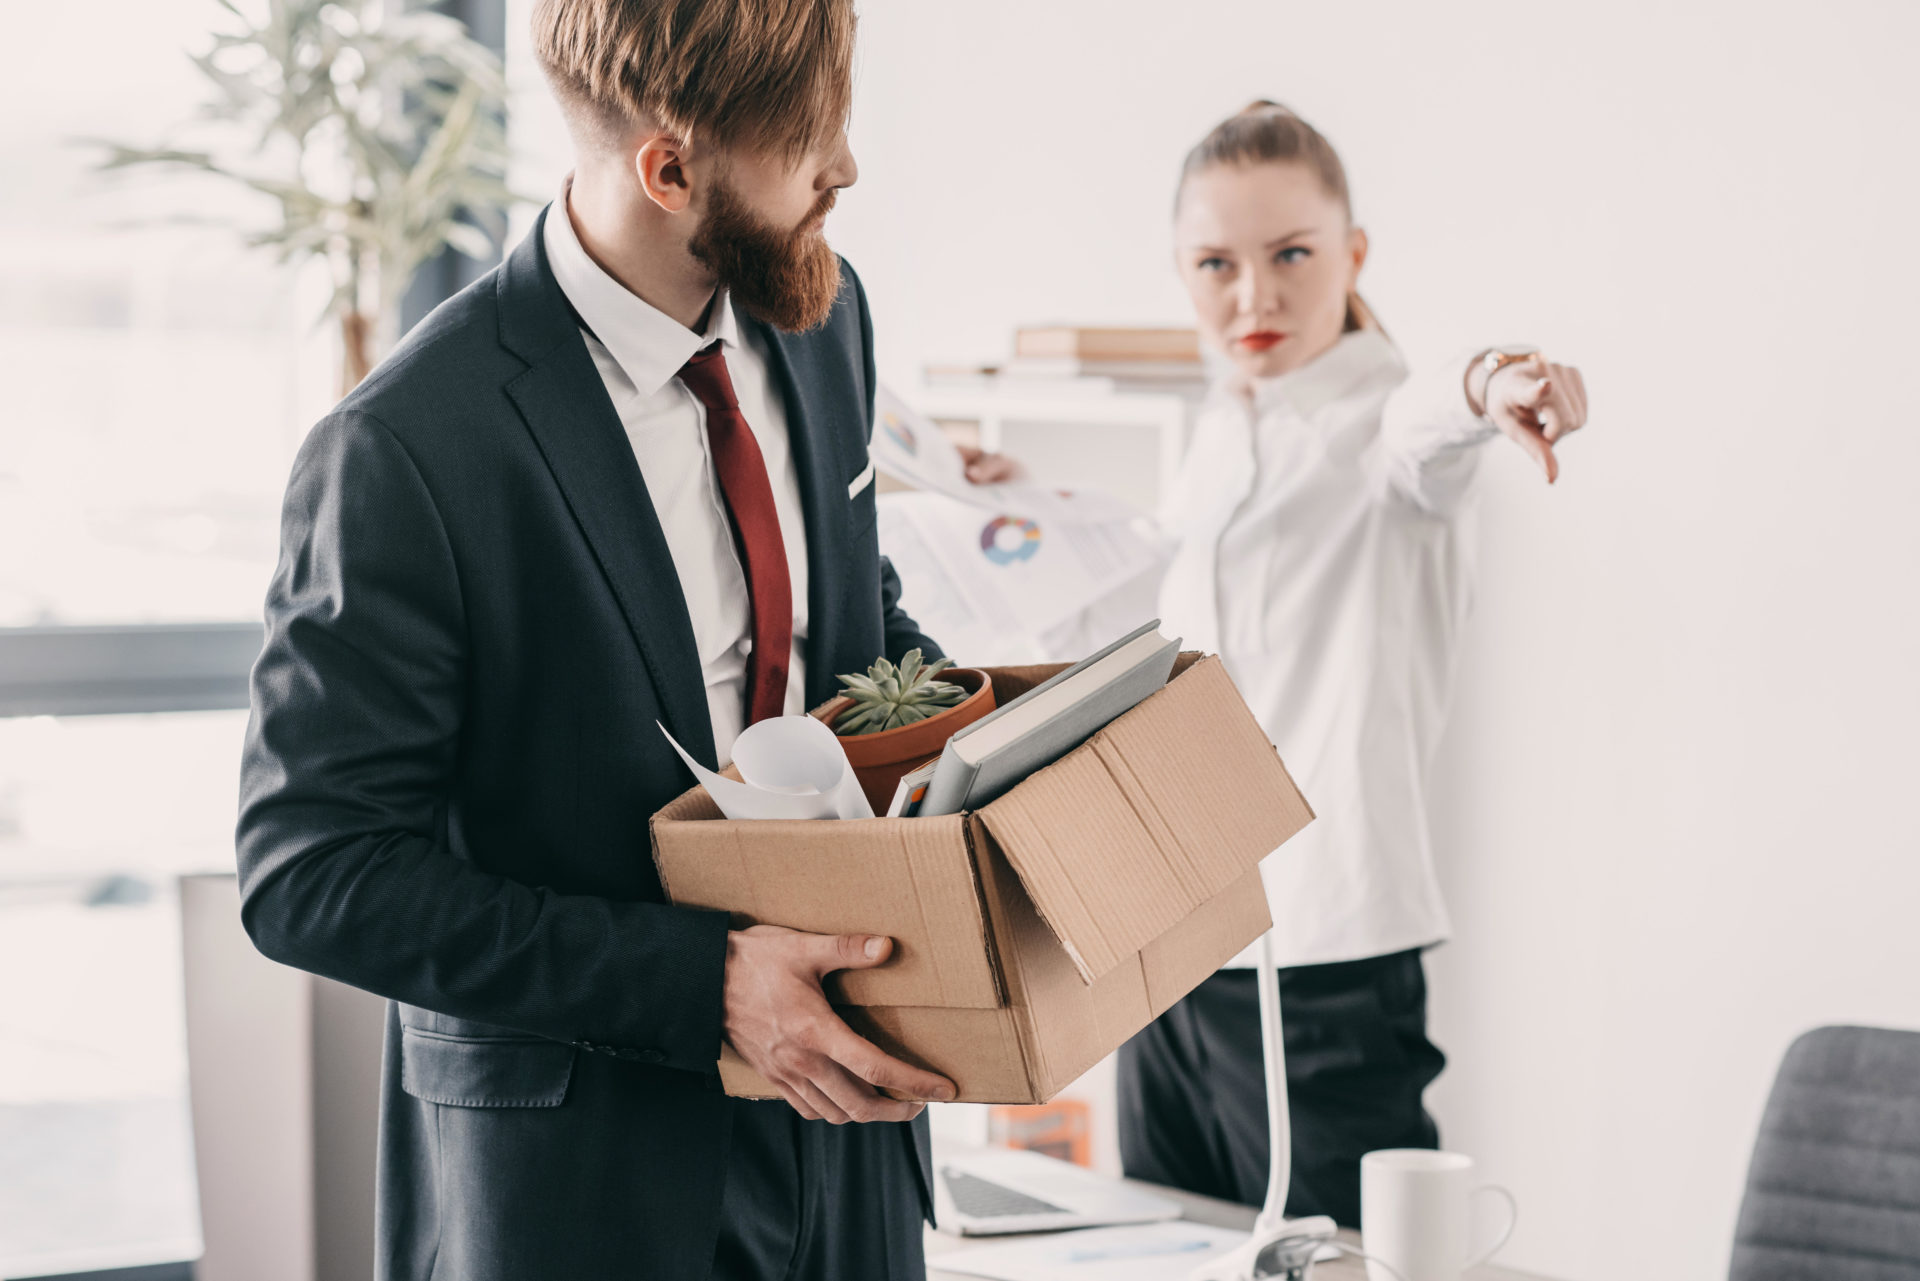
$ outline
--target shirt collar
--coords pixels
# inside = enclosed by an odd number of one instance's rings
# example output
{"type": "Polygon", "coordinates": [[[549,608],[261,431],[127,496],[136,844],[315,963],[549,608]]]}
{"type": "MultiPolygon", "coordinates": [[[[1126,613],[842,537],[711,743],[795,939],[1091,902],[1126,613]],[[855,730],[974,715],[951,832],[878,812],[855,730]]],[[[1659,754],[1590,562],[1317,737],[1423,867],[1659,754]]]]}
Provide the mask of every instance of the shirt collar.
{"type": "Polygon", "coordinates": [[[586,329],[606,348],[642,396],[651,396],[669,383],[692,356],[716,341],[737,349],[740,331],[724,285],[716,291],[704,332],[692,331],[626,288],[591,258],[580,243],[568,212],[571,174],[545,218],[545,240],[549,262],[557,282],[586,329]]]}
{"type": "Polygon", "coordinates": [[[1369,328],[1344,333],[1330,349],[1300,368],[1281,375],[1252,381],[1253,403],[1262,410],[1284,403],[1304,418],[1310,418],[1320,410],[1385,376],[1404,374],[1406,368],[1397,349],[1383,331],[1369,328]]]}

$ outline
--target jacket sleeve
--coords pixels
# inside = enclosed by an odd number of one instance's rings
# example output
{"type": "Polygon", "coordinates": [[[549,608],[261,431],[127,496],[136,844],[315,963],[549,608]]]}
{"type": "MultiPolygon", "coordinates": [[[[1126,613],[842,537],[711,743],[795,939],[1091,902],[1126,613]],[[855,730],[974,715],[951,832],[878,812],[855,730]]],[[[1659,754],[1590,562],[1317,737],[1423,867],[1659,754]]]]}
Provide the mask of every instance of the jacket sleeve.
{"type": "Polygon", "coordinates": [[[1483,445],[1499,433],[1496,427],[1470,410],[1465,399],[1463,376],[1472,353],[1464,350],[1457,358],[1411,378],[1391,394],[1383,411],[1378,462],[1387,493],[1433,516],[1445,518],[1455,514],[1470,492],[1483,445]]]}
{"type": "MultiPolygon", "coordinates": [[[[880,590],[886,655],[896,662],[911,649],[920,648],[927,659],[945,657],[945,652],[937,643],[922,632],[919,626],[900,606],[901,584],[890,560],[883,556],[879,558],[880,590]]],[[[850,282],[857,301],[863,374],[864,418],[865,435],[870,439],[874,421],[878,386],[871,315],[864,289],[857,275],[843,257],[841,261],[843,273],[850,282]]]]}
{"type": "Polygon", "coordinates": [[[916,622],[900,606],[901,583],[888,558],[880,557],[880,587],[885,633],[885,649],[888,656],[896,662],[912,649],[919,648],[927,659],[944,657],[945,653],[935,641],[923,633],[916,622]]]}
{"type": "Polygon", "coordinates": [[[425,482],[406,450],[386,426],[365,413],[345,412],[321,422],[297,459],[284,507],[281,557],[266,600],[266,644],[252,674],[252,713],[244,749],[237,845],[243,924],[269,958],[413,1005],[653,1063],[710,1072],[719,1055],[727,917],[670,906],[557,893],[482,870],[450,850],[446,834],[469,672],[461,590],[450,543],[425,482]]]}

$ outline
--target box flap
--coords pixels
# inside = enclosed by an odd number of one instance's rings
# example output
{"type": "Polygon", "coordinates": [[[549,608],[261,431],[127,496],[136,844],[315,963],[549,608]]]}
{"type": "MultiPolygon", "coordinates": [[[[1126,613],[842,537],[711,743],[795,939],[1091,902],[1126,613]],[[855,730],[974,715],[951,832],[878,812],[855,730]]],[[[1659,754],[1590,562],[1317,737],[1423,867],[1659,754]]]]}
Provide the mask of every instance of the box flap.
{"type": "Polygon", "coordinates": [[[876,933],[895,939],[895,955],[879,968],[831,975],[825,984],[830,1000],[852,1004],[994,1009],[1004,1003],[990,958],[981,896],[964,816],[909,820],[725,822],[703,789],[696,787],[656,813],[652,828],[655,861],[670,901],[678,905],[729,909],[747,924],[772,923],[818,933],[876,933]]]}
{"type": "Polygon", "coordinates": [[[1083,978],[1091,983],[1231,885],[1313,818],[1311,811],[1216,656],[1187,662],[1169,684],[1053,765],[1039,771],[978,814],[1083,978]]]}

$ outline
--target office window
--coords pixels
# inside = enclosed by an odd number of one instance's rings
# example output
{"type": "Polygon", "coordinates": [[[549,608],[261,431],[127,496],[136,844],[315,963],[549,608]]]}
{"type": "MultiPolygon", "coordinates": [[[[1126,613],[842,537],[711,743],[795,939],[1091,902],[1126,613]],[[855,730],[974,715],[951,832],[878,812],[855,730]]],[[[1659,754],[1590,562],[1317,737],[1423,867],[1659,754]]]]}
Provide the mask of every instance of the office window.
{"type": "MultiPolygon", "coordinates": [[[[223,11],[213,0],[149,0],[107,7],[42,2],[9,6],[10,35],[0,65],[0,368],[9,396],[0,420],[0,628],[257,619],[277,549],[277,508],[295,448],[335,391],[330,334],[316,323],[328,284],[248,250],[225,222],[273,215],[216,182],[143,173],[109,180],[91,172],[99,154],[79,139],[150,143],[198,108],[206,88],[186,54],[204,48],[223,11]]],[[[113,1268],[196,1258],[200,1233],[188,1119],[176,874],[230,868],[241,711],[98,716],[0,716],[0,1277],[113,1268]]],[[[18,686],[21,651],[0,644],[0,687],[18,686]]]]}
{"type": "MultiPolygon", "coordinates": [[[[107,8],[37,1],[9,7],[9,36],[0,63],[0,367],[9,395],[0,423],[0,1277],[167,1265],[201,1253],[189,1115],[177,876],[230,870],[246,665],[257,650],[261,603],[277,552],[279,502],[298,443],[338,393],[333,328],[320,320],[332,285],[322,264],[289,270],[243,244],[235,226],[270,226],[277,207],[214,179],[143,172],[103,177],[91,139],[153,145],[202,106],[208,85],[189,59],[227,19],[224,0],[152,0],[107,8]]],[[[486,267],[447,253],[419,273],[401,311],[407,325],[486,267]]],[[[504,43],[502,0],[434,0],[496,50],[504,43]]],[[[234,0],[255,17],[266,0],[234,0]]]]}
{"type": "Polygon", "coordinates": [[[0,360],[10,403],[0,419],[0,626],[255,618],[275,553],[278,500],[295,447],[332,392],[332,355],[326,329],[315,325],[327,284],[247,249],[221,220],[262,221],[274,212],[215,181],[141,173],[107,179],[90,171],[99,153],[78,143],[85,137],[156,143],[164,126],[190,117],[205,95],[204,81],[185,55],[204,46],[222,11],[212,0],[145,0],[111,8],[43,3],[9,7],[14,30],[0,62],[0,272],[0,360]]]}

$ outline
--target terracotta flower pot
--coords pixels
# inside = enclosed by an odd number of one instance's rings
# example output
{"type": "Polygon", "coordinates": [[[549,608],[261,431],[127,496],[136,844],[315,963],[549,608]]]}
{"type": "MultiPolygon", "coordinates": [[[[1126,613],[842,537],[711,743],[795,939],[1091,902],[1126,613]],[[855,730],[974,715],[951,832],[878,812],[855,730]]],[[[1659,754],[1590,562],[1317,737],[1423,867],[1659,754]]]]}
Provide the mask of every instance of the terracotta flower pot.
{"type": "MultiPolygon", "coordinates": [[[[838,737],[875,814],[884,816],[901,777],[924,763],[939,756],[949,736],[995,710],[992,683],[982,670],[954,668],[941,672],[937,678],[970,689],[969,696],[956,706],[942,710],[924,720],[885,731],[838,737]]],[[[812,713],[830,725],[853,704],[851,699],[842,695],[812,713]]]]}

